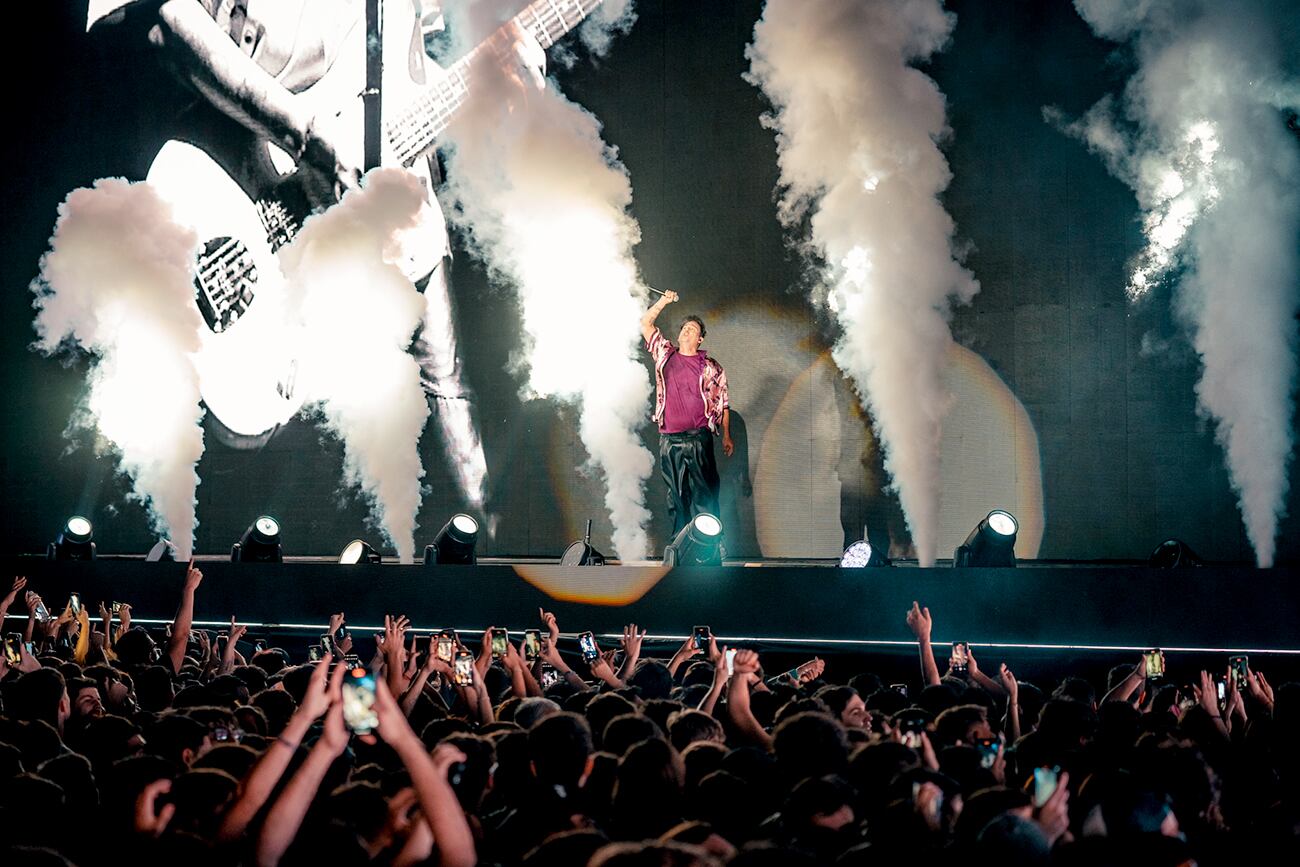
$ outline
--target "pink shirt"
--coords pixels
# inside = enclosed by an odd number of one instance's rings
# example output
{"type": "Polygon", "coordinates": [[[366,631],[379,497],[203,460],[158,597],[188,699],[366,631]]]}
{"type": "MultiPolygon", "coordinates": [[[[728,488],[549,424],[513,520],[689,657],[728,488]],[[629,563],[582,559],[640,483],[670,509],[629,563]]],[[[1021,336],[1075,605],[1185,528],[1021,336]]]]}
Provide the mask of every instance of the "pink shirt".
{"type": "MultiPolygon", "coordinates": [[[[729,407],[727,377],[721,365],[701,349],[695,357],[703,359],[703,365],[696,382],[704,407],[704,415],[707,427],[716,434],[720,431],[723,412],[729,407]]],[[[673,345],[656,327],[645,345],[654,360],[656,387],[656,400],[653,420],[663,429],[668,389],[665,380],[665,368],[670,360],[679,354],[673,345]]]]}
{"type": "Polygon", "coordinates": [[[704,401],[700,387],[700,379],[705,366],[706,357],[700,354],[689,356],[674,351],[666,361],[663,370],[665,385],[665,403],[663,416],[660,425],[660,432],[675,433],[708,427],[704,401]]]}

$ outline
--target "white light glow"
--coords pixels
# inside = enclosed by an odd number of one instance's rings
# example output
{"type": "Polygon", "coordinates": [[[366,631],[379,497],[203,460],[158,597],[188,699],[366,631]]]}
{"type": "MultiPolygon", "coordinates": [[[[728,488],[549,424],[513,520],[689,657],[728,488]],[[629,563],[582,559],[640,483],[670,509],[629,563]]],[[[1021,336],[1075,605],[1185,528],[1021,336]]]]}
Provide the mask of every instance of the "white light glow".
{"type": "Polygon", "coordinates": [[[268,516],[261,516],[255,522],[255,527],[258,532],[267,537],[274,537],[278,535],[280,531],[280,527],[278,523],[275,519],[268,516]]]}
{"type": "Polygon", "coordinates": [[[993,511],[988,517],[988,522],[991,529],[1000,535],[1009,537],[1015,535],[1017,528],[1017,524],[1014,518],[1008,513],[1001,511],[993,511]]]}
{"type": "Polygon", "coordinates": [[[86,518],[78,516],[74,516],[67,521],[67,529],[71,534],[82,537],[90,536],[92,529],[91,523],[86,518]]]}
{"type": "Polygon", "coordinates": [[[862,540],[853,543],[845,550],[841,558],[840,567],[855,568],[865,567],[869,565],[873,550],[869,542],[862,540]]]}
{"type": "Polygon", "coordinates": [[[472,535],[477,533],[478,529],[478,523],[470,516],[463,514],[458,514],[452,518],[452,524],[457,530],[466,535],[472,535]]]}
{"type": "Polygon", "coordinates": [[[1147,157],[1147,165],[1163,163],[1159,169],[1149,168],[1152,178],[1150,188],[1139,195],[1146,200],[1147,212],[1142,220],[1147,244],[1134,265],[1126,291],[1131,301],[1140,300],[1181,262],[1181,249],[1189,232],[1200,218],[1215,205],[1220,195],[1220,184],[1214,158],[1220,148],[1216,126],[1208,119],[1188,124],[1179,144],[1168,153],[1147,157]]]}
{"type": "Polygon", "coordinates": [[[694,519],[694,525],[697,530],[704,535],[712,537],[720,534],[722,529],[720,521],[712,515],[703,514],[698,516],[694,519]]]}
{"type": "Polygon", "coordinates": [[[341,555],[339,560],[340,564],[357,564],[360,560],[363,554],[365,546],[364,542],[360,540],[354,540],[347,545],[341,555]]]}

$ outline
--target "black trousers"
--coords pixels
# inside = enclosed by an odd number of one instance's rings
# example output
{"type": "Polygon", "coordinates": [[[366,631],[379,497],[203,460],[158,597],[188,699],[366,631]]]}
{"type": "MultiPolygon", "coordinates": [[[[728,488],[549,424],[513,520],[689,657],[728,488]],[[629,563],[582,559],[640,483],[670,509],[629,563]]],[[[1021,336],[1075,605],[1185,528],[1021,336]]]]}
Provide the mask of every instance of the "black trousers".
{"type": "Polygon", "coordinates": [[[667,500],[669,517],[672,524],[671,539],[696,515],[706,512],[718,517],[720,481],[714,452],[713,435],[706,427],[679,433],[661,433],[659,454],[661,473],[668,487],[667,500]]]}

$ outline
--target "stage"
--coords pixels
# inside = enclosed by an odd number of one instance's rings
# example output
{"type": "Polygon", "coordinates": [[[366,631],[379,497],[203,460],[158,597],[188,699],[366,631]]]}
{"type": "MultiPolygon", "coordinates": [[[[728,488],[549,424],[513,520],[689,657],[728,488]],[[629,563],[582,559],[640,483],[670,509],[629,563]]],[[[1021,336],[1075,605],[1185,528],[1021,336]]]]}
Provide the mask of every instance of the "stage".
{"type": "MultiPolygon", "coordinates": [[[[649,630],[651,640],[680,641],[697,624],[708,624],[721,640],[764,648],[825,653],[911,650],[915,645],[903,617],[915,599],[932,609],[935,643],[962,640],[1003,653],[1073,655],[1095,651],[1111,655],[1151,647],[1189,654],[1249,653],[1300,658],[1300,595],[1292,570],[1220,565],[1168,570],[1112,565],[1025,564],[1016,569],[885,567],[843,569],[827,565],[760,564],[668,569],[659,565],[569,567],[543,562],[483,563],[477,566],[342,565],[321,561],[256,564],[204,559],[198,563],[205,575],[194,606],[196,626],[217,627],[232,616],[267,631],[320,632],[331,613],[343,610],[356,632],[380,627],[385,613],[404,613],[419,631],[451,626],[468,635],[496,625],[517,631],[536,626],[538,607],[555,612],[566,636],[586,629],[611,637],[632,621],[649,630]]],[[[21,558],[9,562],[11,573],[25,575],[55,614],[76,590],[93,614],[100,600],[131,602],[135,621],[146,626],[172,620],[185,565],[106,557],[90,563],[21,558]]],[[[21,599],[10,613],[6,629],[16,629],[21,599]]]]}

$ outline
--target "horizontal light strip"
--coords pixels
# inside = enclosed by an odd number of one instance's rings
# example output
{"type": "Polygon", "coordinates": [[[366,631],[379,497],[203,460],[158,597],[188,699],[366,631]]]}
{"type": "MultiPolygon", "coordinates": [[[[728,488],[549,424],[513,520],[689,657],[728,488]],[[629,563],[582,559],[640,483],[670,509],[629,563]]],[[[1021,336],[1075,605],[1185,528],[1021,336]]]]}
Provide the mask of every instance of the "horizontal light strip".
{"type": "MultiPolygon", "coordinates": [[[[728,636],[716,635],[716,640],[723,642],[769,643],[778,644],[915,648],[916,641],[854,639],[798,638],[763,636],[728,636]]],[[[1022,649],[1027,650],[1058,650],[1104,652],[1142,652],[1153,648],[1149,646],[977,642],[971,641],[970,646],[974,647],[1022,649]]],[[[1257,648],[1161,646],[1162,651],[1181,653],[1263,654],[1300,656],[1300,649],[1273,649],[1257,648]]],[[[241,623],[237,624],[262,628],[295,629],[324,632],[329,624],[267,623],[260,624],[241,623]]],[[[646,640],[685,642],[687,635],[646,634],[646,640]]],[[[383,632],[383,626],[346,624],[350,632],[383,632]]],[[[174,621],[132,617],[132,624],[166,625],[174,621]]],[[[206,621],[194,620],[192,625],[203,627],[229,627],[229,621],[206,621]]],[[[487,627],[460,628],[452,626],[459,635],[481,634],[487,627]]],[[[622,632],[597,634],[597,638],[622,639],[622,632]]],[[[411,627],[415,632],[432,634],[436,630],[432,627],[411,627]]],[[[562,633],[561,637],[575,639],[579,633],[562,633]]],[[[25,615],[11,615],[5,619],[27,619],[25,615]]],[[[523,630],[509,630],[512,635],[523,635],[523,630]]]]}

